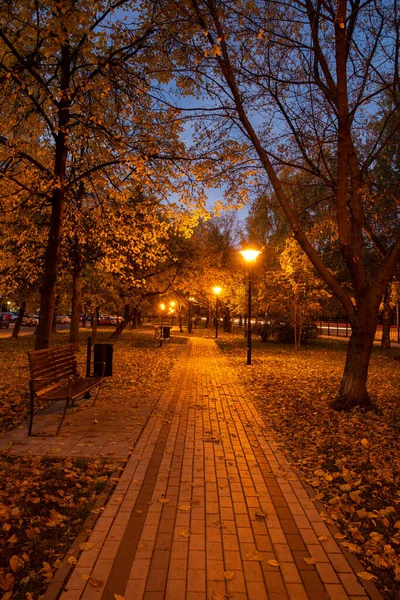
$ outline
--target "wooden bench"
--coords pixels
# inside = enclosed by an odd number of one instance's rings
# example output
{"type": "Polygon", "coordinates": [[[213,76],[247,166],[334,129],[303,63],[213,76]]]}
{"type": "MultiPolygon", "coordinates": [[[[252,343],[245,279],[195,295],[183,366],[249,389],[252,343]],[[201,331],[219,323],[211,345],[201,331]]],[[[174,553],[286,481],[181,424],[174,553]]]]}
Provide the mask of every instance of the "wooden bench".
{"type": "Polygon", "coordinates": [[[88,378],[80,376],[77,368],[76,355],[72,344],[58,346],[42,350],[30,351],[28,355],[30,371],[30,414],[28,436],[34,435],[32,431],[35,404],[35,400],[41,402],[65,401],[60,423],[54,436],[58,435],[69,404],[73,407],[74,401],[88,393],[91,389],[98,388],[93,403],[95,404],[101,385],[104,379],[105,362],[103,368],[102,376],[88,378]]]}

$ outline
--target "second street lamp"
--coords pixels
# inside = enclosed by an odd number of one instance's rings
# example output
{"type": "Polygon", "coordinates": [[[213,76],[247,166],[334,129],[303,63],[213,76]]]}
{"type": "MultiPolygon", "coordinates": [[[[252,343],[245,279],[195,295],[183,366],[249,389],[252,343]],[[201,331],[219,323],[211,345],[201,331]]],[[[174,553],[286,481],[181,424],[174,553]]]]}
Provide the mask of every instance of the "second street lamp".
{"type": "Polygon", "coordinates": [[[193,327],[192,318],[192,302],[194,301],[194,297],[190,296],[188,300],[189,301],[188,306],[188,334],[191,334],[192,332],[193,327]]]}
{"type": "Polygon", "coordinates": [[[165,309],[166,308],[164,303],[162,303],[160,304],[161,316],[160,335],[160,346],[162,346],[163,332],[163,313],[165,309]]]}
{"type": "Polygon", "coordinates": [[[218,333],[219,313],[219,294],[221,293],[222,289],[221,287],[217,286],[213,288],[213,291],[216,295],[216,312],[215,321],[216,329],[215,338],[218,338],[218,333]]]}
{"type": "Polygon", "coordinates": [[[251,366],[252,358],[252,353],[251,326],[251,311],[252,289],[252,282],[251,278],[252,270],[251,268],[257,258],[261,252],[259,250],[251,249],[246,249],[239,252],[249,266],[248,277],[248,307],[247,314],[248,312],[247,335],[247,364],[251,366]]]}

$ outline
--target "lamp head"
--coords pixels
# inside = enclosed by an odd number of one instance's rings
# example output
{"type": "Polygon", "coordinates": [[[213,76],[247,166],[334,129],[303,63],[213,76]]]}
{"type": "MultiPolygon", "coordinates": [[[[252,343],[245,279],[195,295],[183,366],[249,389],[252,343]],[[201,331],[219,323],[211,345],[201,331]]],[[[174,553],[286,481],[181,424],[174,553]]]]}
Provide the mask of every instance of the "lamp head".
{"type": "Polygon", "coordinates": [[[221,293],[222,289],[222,288],[218,286],[214,286],[216,287],[213,287],[213,291],[217,296],[221,293]]]}
{"type": "Polygon", "coordinates": [[[165,304],[163,303],[161,303],[160,306],[161,311],[165,310],[165,304]]]}
{"type": "Polygon", "coordinates": [[[239,252],[242,256],[246,262],[254,262],[261,253],[261,251],[254,249],[249,249],[244,249],[239,252]]]}

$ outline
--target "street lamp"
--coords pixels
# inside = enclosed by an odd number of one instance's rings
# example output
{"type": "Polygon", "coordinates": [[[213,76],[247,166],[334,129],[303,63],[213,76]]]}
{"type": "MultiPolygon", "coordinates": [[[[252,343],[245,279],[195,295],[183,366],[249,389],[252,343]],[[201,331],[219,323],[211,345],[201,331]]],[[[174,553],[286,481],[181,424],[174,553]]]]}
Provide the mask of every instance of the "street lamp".
{"type": "Polygon", "coordinates": [[[247,364],[251,365],[252,360],[251,349],[251,303],[252,289],[251,272],[251,268],[261,251],[253,249],[246,249],[239,252],[249,266],[248,277],[248,316],[247,339],[247,364]]]}
{"type": "Polygon", "coordinates": [[[166,308],[164,303],[162,303],[160,304],[161,316],[160,335],[160,346],[162,346],[163,330],[163,312],[165,309],[166,308]]]}
{"type": "Polygon", "coordinates": [[[189,300],[188,311],[188,334],[191,334],[192,332],[192,328],[193,328],[191,311],[192,307],[192,303],[195,299],[195,298],[191,296],[188,300],[189,300]]]}
{"type": "Polygon", "coordinates": [[[213,291],[216,295],[216,329],[215,338],[218,338],[218,328],[219,316],[218,312],[219,306],[219,294],[221,293],[222,289],[221,287],[217,286],[213,288],[213,291]]]}

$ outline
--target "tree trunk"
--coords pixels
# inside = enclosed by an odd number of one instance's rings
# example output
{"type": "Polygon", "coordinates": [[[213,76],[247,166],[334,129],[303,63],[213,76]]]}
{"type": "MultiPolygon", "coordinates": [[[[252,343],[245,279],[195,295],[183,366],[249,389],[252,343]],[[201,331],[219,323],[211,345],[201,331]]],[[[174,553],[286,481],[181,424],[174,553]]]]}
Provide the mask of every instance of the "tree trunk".
{"type": "Polygon", "coordinates": [[[40,318],[37,330],[37,334],[35,350],[49,348],[49,346],[55,302],[55,290],[60,254],[62,225],[64,210],[64,193],[63,189],[56,189],[53,195],[52,212],[50,222],[50,228],[47,246],[45,264],[42,281],[40,288],[40,318]]]}
{"type": "Polygon", "coordinates": [[[79,351],[79,337],[80,319],[82,299],[82,271],[83,269],[81,261],[75,265],[73,272],[72,284],[73,288],[72,292],[71,311],[71,317],[69,341],[73,344],[75,351],[79,351]]]}
{"type": "Polygon", "coordinates": [[[390,332],[391,316],[390,293],[390,286],[387,286],[384,295],[383,302],[382,325],[382,333],[381,346],[385,348],[390,348],[390,332]]]}
{"type": "Polygon", "coordinates": [[[138,309],[136,308],[133,309],[132,314],[131,312],[129,304],[126,304],[124,310],[124,317],[122,321],[118,325],[115,331],[111,334],[109,339],[118,339],[121,334],[128,325],[131,320],[133,328],[133,321],[137,322],[138,313],[138,309]]]}
{"type": "Polygon", "coordinates": [[[73,256],[72,289],[70,333],[69,340],[73,345],[76,352],[79,352],[79,336],[80,316],[82,304],[82,277],[84,266],[84,255],[82,245],[80,238],[79,231],[82,225],[82,215],[81,211],[85,192],[84,182],[80,182],[76,198],[76,208],[74,237],[73,256]]]}
{"type": "Polygon", "coordinates": [[[92,313],[91,326],[92,324],[92,340],[94,341],[96,337],[97,333],[98,321],[99,308],[97,307],[92,313]]]}
{"type": "Polygon", "coordinates": [[[19,312],[17,320],[15,323],[12,335],[13,338],[18,338],[19,333],[25,311],[26,306],[26,302],[22,302],[20,308],[19,307],[19,312]]]}
{"type": "Polygon", "coordinates": [[[66,175],[68,148],[68,127],[70,119],[70,99],[69,94],[70,72],[70,51],[68,42],[61,47],[61,63],[60,78],[61,82],[60,97],[58,104],[57,125],[57,132],[55,136],[54,173],[55,182],[52,196],[52,205],[48,238],[45,259],[44,271],[40,288],[40,318],[37,333],[35,349],[44,349],[49,347],[55,300],[55,289],[59,266],[63,220],[64,216],[66,175]]]}
{"type": "Polygon", "coordinates": [[[224,331],[228,333],[231,333],[232,331],[232,321],[230,309],[227,305],[225,308],[224,315],[224,331]]]}
{"type": "Polygon", "coordinates": [[[55,299],[54,309],[52,323],[51,333],[54,334],[57,332],[57,316],[59,305],[60,300],[60,296],[56,294],[55,299]]]}
{"type": "Polygon", "coordinates": [[[338,410],[350,410],[357,406],[367,407],[371,406],[371,400],[366,387],[369,365],[377,323],[365,318],[358,318],[352,324],[352,333],[349,340],[345,367],[339,391],[338,398],[332,403],[332,407],[338,410]]]}

